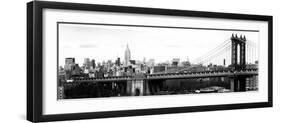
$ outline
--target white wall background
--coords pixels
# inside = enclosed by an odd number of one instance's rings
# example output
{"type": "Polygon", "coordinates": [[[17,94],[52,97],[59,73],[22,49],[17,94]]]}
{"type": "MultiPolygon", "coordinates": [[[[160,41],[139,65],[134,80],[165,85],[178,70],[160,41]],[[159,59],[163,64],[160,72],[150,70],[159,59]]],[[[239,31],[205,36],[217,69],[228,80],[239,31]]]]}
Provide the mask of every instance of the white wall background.
{"type": "MultiPolygon", "coordinates": [[[[274,64],[274,108],[269,108],[249,109],[225,111],[219,111],[175,114],[162,115],[144,116],[128,117],[87,120],[71,121],[75,123],[89,123],[93,122],[106,123],[118,122],[127,123],[137,122],[135,123],[152,122],[168,123],[175,122],[194,122],[198,123],[215,122],[225,122],[229,123],[246,122],[254,123],[273,122],[280,122],[281,120],[280,116],[281,112],[281,101],[280,97],[281,93],[280,86],[281,76],[278,74],[281,74],[281,43],[277,40],[281,40],[281,36],[277,35],[281,32],[281,24],[280,3],[276,0],[232,0],[234,1],[219,0],[152,0],[91,0],[98,4],[120,5],[163,8],[208,11],[237,13],[274,15],[274,64]]],[[[0,74],[1,79],[0,90],[1,101],[0,102],[0,122],[7,123],[5,122],[18,123],[25,123],[29,122],[25,120],[26,113],[26,3],[30,0],[2,0],[0,7],[1,22],[0,25],[0,42],[1,40],[0,51],[1,56],[0,63],[1,67],[0,74]]]]}

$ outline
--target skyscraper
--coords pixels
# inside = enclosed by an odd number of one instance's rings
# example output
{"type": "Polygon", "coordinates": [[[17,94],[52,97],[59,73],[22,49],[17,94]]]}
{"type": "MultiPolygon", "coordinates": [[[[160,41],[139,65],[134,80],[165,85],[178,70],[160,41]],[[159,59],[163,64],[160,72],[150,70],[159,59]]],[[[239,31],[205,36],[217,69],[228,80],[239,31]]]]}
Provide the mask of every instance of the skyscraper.
{"type": "Polygon", "coordinates": [[[131,56],[130,50],[128,44],[127,45],[125,52],[124,65],[127,66],[130,64],[131,56]]]}

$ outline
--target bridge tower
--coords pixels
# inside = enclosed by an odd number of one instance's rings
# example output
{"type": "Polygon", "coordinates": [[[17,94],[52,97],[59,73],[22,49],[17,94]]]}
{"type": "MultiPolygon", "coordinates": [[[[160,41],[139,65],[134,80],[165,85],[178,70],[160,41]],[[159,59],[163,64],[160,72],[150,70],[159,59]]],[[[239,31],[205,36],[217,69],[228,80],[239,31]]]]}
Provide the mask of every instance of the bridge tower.
{"type": "MultiPolygon", "coordinates": [[[[243,70],[246,68],[246,37],[244,37],[241,34],[239,38],[236,33],[236,35],[232,34],[231,39],[231,67],[232,67],[234,71],[238,71],[243,70]]],[[[235,76],[230,78],[231,84],[231,90],[234,91],[246,91],[246,77],[240,76],[235,76]]]]}
{"type": "Polygon", "coordinates": [[[246,36],[242,37],[242,36],[241,34],[239,38],[236,33],[235,37],[232,33],[231,40],[231,65],[233,66],[235,70],[241,70],[245,69],[246,65],[246,36]],[[239,52],[239,56],[238,55],[239,52]],[[239,57],[239,61],[238,60],[239,57]]]}

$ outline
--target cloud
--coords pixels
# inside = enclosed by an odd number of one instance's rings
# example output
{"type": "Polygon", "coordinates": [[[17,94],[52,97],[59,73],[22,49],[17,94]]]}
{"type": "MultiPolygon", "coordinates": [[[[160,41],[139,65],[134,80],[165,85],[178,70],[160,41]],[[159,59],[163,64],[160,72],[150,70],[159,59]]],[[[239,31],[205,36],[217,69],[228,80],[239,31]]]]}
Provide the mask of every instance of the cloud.
{"type": "Polygon", "coordinates": [[[96,48],[98,46],[94,45],[80,45],[79,48],[96,48]]]}
{"type": "Polygon", "coordinates": [[[173,48],[180,48],[182,46],[171,44],[167,44],[169,45],[165,45],[166,47],[173,48]]]}

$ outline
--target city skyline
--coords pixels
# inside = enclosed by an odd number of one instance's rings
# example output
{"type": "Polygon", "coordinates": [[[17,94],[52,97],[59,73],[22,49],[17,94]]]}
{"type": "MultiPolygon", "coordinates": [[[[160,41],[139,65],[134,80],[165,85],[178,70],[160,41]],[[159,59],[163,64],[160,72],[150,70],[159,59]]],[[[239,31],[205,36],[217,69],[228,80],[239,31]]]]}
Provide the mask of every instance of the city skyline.
{"type": "MultiPolygon", "coordinates": [[[[146,63],[156,60],[154,59],[145,59],[147,58],[141,59],[131,59],[130,51],[128,43],[126,46],[125,55],[122,57],[117,57],[114,59],[106,59],[102,61],[97,61],[97,60],[93,58],[89,58],[89,57],[83,59],[83,62],[75,62],[75,64],[78,64],[80,66],[84,66],[87,59],[90,63],[93,59],[97,65],[98,64],[101,63],[99,64],[108,63],[106,62],[111,61],[113,63],[118,59],[120,59],[122,65],[126,66],[130,66],[129,65],[130,60],[133,60],[137,62],[146,63]]],[[[165,61],[166,62],[154,62],[155,64],[168,63],[170,64],[171,63],[176,59],[180,61],[179,62],[190,62],[188,58],[183,60],[182,60],[178,58],[173,58],[173,59],[165,61]]],[[[67,62],[67,59],[74,59],[74,61],[77,61],[75,57],[66,57],[65,59],[65,63],[67,62]]],[[[59,65],[62,67],[66,64],[62,64],[63,65],[59,65]]],[[[182,63],[178,63],[180,64],[182,63]]]]}
{"type": "Polygon", "coordinates": [[[126,96],[138,96],[161,95],[212,93],[225,93],[234,92],[257,91],[258,89],[258,45],[259,31],[238,31],[207,29],[196,29],[173,27],[135,27],[121,25],[117,26],[107,25],[99,25],[59,24],[59,60],[57,98],[62,99],[87,98],[113,97],[126,96]]]}
{"type": "MultiPolygon", "coordinates": [[[[154,59],[156,63],[170,61],[174,58],[178,58],[185,61],[188,59],[192,61],[212,49],[217,45],[222,42],[226,39],[230,37],[235,31],[208,30],[180,29],[169,29],[169,31],[166,29],[160,28],[137,27],[137,28],[118,26],[87,25],[60,24],[59,28],[60,35],[59,40],[59,65],[62,66],[64,62],[64,58],[70,57],[74,57],[79,65],[83,64],[84,58],[90,58],[100,62],[110,60],[114,60],[119,57],[124,62],[124,50],[127,44],[130,46],[131,52],[131,59],[141,61],[145,58],[147,60],[154,59]],[[207,36],[201,37],[195,36],[198,33],[202,33],[207,36]],[[177,33],[169,34],[171,30],[177,33]],[[180,39],[179,36],[183,36],[180,39]],[[111,35],[110,37],[106,35],[111,35]],[[203,46],[198,46],[201,44],[203,46]]],[[[243,32],[239,31],[238,35],[239,34],[247,35],[247,39],[257,43],[258,45],[258,32],[243,32]]],[[[229,65],[230,61],[227,61],[229,65]]]]}

